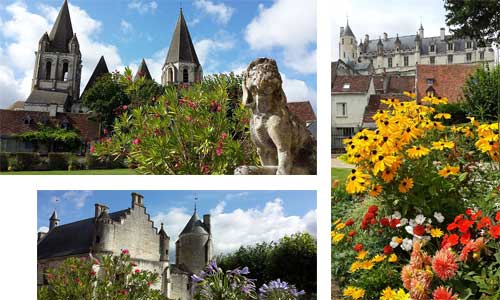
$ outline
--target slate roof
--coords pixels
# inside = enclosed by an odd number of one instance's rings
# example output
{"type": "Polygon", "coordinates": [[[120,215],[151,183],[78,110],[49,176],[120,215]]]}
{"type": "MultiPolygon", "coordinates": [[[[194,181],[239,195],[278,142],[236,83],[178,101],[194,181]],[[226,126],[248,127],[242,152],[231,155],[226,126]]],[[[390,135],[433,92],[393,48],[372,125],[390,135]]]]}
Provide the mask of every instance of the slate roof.
{"type": "Polygon", "coordinates": [[[346,76],[342,76],[338,75],[332,87],[332,93],[367,93],[370,86],[371,76],[363,75],[346,76]],[[343,85],[347,83],[351,86],[346,90],[343,85]]]}
{"type": "Polygon", "coordinates": [[[69,100],[69,96],[66,92],[61,92],[41,90],[32,90],[31,94],[30,94],[25,103],[28,104],[47,104],[45,105],[54,104],[65,106],[67,102],[69,100]]]}
{"type": "Polygon", "coordinates": [[[197,214],[196,210],[195,210],[192,216],[182,231],[179,235],[180,236],[184,234],[191,233],[208,234],[207,230],[205,228],[203,223],[199,218],[197,214]]]}
{"type": "MultiPolygon", "coordinates": [[[[94,218],[90,218],[58,226],[51,230],[47,234],[37,245],[37,259],[45,259],[72,255],[85,254],[90,252],[93,243],[94,223],[94,218]]],[[[109,215],[113,221],[120,221],[120,217],[128,211],[128,209],[119,211],[109,214],[109,215]]]]}
{"type": "Polygon", "coordinates": [[[89,120],[89,114],[67,113],[57,113],[55,117],[50,117],[48,112],[29,111],[19,110],[0,110],[0,136],[12,136],[36,129],[36,123],[42,123],[44,124],[49,123],[54,125],[61,124],[65,119],[69,122],[71,126],[79,131],[82,140],[87,141],[95,140],[99,138],[99,127],[97,122],[89,120]],[[32,120],[29,122],[24,122],[27,120],[32,120]]]}
{"type": "Polygon", "coordinates": [[[103,74],[108,74],[109,72],[104,56],[101,56],[101,57],[94,70],[89,80],[86,85],[82,95],[89,89],[90,89],[100,76],[105,75],[103,74]]]}
{"type": "Polygon", "coordinates": [[[287,105],[288,109],[302,121],[305,123],[309,122],[314,121],[316,120],[316,116],[310,102],[308,101],[303,101],[301,102],[291,102],[287,103],[287,105]]]}
{"type": "Polygon", "coordinates": [[[142,59],[141,63],[134,78],[134,80],[138,80],[139,78],[143,77],[148,80],[152,80],[152,77],[146,63],[145,59],[142,59]]]}
{"type": "Polygon", "coordinates": [[[342,36],[350,36],[355,37],[350,27],[348,21],[347,24],[343,32],[342,36]]]}
{"type": "Polygon", "coordinates": [[[174,33],[171,41],[170,46],[165,62],[165,64],[169,63],[182,62],[188,62],[193,63],[199,66],[200,65],[188,28],[181,9],[174,33]]]}
{"type": "Polygon", "coordinates": [[[56,20],[51,31],[49,35],[51,51],[63,52],[65,53],[69,52],[68,45],[69,42],[73,36],[73,32],[71,20],[67,0],[65,0],[60,10],[56,20]]]}
{"type": "Polygon", "coordinates": [[[13,103],[6,109],[13,110],[24,110],[24,103],[26,102],[22,101],[17,101],[13,103]]]}

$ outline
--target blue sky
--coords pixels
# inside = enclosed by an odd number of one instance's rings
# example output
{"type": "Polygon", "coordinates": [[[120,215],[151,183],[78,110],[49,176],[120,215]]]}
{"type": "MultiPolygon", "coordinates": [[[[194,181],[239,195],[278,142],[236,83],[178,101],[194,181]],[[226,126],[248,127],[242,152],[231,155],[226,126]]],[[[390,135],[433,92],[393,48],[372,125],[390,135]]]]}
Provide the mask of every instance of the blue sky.
{"type": "MultiPolygon", "coordinates": [[[[182,0],[182,7],[196,50],[206,74],[235,71],[240,72],[255,58],[263,56],[276,58],[284,80],[284,88],[290,101],[310,100],[316,108],[316,1],[288,0],[260,0],[231,1],[209,0],[182,0]]],[[[82,48],[83,64],[82,87],[86,83],[100,56],[104,55],[110,68],[122,70],[125,65],[136,69],[141,59],[145,58],[153,76],[159,81],[162,67],[179,13],[180,0],[123,0],[119,1],[105,0],[69,0],[74,33],[78,36],[82,48]]],[[[0,0],[0,74],[0,109],[17,100],[24,100],[29,93],[35,57],[34,52],[43,33],[50,30],[63,0],[0,0]]]]}
{"type": "MultiPolygon", "coordinates": [[[[217,253],[233,251],[243,245],[251,245],[259,242],[276,240],[285,235],[306,231],[316,236],[316,191],[134,191],[143,195],[147,211],[158,228],[162,221],[172,241],[177,240],[177,236],[186,224],[193,212],[194,206],[194,197],[199,198],[196,202],[199,217],[208,213],[212,215],[212,224],[214,239],[214,248],[217,253]]],[[[108,206],[112,212],[131,207],[131,191],[38,191],[37,214],[37,230],[46,231],[52,211],[56,208],[61,224],[69,223],[94,216],[94,204],[99,203],[108,206]]]]}

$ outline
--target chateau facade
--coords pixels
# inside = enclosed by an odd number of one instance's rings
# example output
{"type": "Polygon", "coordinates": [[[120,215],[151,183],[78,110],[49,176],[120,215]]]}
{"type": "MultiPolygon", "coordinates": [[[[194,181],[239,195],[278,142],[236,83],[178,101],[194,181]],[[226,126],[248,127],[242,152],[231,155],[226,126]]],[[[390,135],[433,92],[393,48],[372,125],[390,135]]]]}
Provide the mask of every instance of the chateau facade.
{"type": "Polygon", "coordinates": [[[494,51],[490,46],[484,47],[479,47],[477,41],[470,39],[455,39],[451,36],[445,34],[445,28],[440,28],[440,36],[430,37],[425,36],[422,24],[416,34],[403,36],[390,37],[385,33],[377,39],[372,39],[367,35],[358,42],[348,22],[346,27],[340,27],[339,52],[339,59],[366,74],[371,72],[376,74],[391,73],[398,73],[402,75],[415,75],[417,65],[421,64],[438,65],[461,64],[485,64],[494,65],[494,51]]]}
{"type": "Polygon", "coordinates": [[[213,257],[213,251],[210,215],[204,215],[202,220],[198,218],[196,207],[192,216],[180,234],[175,244],[176,253],[174,265],[170,261],[169,256],[170,238],[162,224],[158,231],[146,210],[143,196],[132,192],[132,201],[131,208],[111,213],[106,205],[96,204],[94,217],[67,224],[60,225],[56,210],[49,219],[49,229],[47,233],[39,232],[37,244],[37,260],[38,286],[46,284],[45,269],[56,267],[69,257],[83,257],[91,255],[98,258],[108,254],[119,255],[123,249],[129,250],[132,259],[139,269],[151,271],[159,274],[159,281],[152,287],[162,291],[164,295],[170,299],[181,300],[193,300],[194,284],[191,279],[191,275],[200,272],[213,257]]]}

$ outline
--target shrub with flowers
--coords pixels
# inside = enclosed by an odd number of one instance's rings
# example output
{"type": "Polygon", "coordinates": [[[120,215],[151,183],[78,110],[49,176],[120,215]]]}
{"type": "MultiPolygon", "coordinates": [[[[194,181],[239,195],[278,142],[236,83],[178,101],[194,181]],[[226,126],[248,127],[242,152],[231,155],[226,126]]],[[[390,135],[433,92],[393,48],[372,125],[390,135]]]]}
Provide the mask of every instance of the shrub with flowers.
{"type": "Polygon", "coordinates": [[[47,280],[47,284],[38,289],[37,299],[42,300],[54,300],[73,299],[92,300],[96,299],[125,300],[131,299],[136,300],[157,300],[166,299],[159,290],[153,289],[152,285],[158,281],[158,274],[148,271],[138,269],[137,264],[132,261],[128,250],[123,250],[119,256],[104,255],[101,260],[93,257],[71,258],[66,259],[59,267],[47,270],[44,276],[47,280]]]}
{"type": "Polygon", "coordinates": [[[294,285],[290,285],[286,282],[278,279],[263,285],[259,290],[259,300],[296,300],[300,295],[304,295],[306,293],[303,291],[298,291],[294,285]]]}
{"type": "Polygon", "coordinates": [[[240,79],[232,75],[221,75],[206,79],[204,82],[185,88],[167,87],[163,95],[152,100],[119,107],[115,110],[118,115],[112,128],[91,150],[96,155],[104,159],[110,155],[116,158],[123,158],[140,173],[147,174],[232,174],[238,165],[256,165],[257,155],[249,138],[248,127],[249,114],[241,105],[238,98],[234,98],[233,87],[239,84],[240,79]]]}
{"type": "Polygon", "coordinates": [[[346,299],[410,299],[414,300],[487,299],[500,299],[500,173],[498,169],[498,124],[481,124],[470,117],[470,124],[445,126],[439,121],[452,117],[445,112],[435,113],[435,105],[446,103],[446,98],[424,97],[422,106],[414,101],[403,102],[396,99],[382,100],[388,109],[378,111],[373,117],[377,126],[375,130],[362,130],[352,138],[345,140],[348,160],[357,166],[347,178],[346,191],[361,205],[349,210],[350,217],[337,219],[332,224],[332,270],[334,278],[343,286],[343,294],[346,299]]]}

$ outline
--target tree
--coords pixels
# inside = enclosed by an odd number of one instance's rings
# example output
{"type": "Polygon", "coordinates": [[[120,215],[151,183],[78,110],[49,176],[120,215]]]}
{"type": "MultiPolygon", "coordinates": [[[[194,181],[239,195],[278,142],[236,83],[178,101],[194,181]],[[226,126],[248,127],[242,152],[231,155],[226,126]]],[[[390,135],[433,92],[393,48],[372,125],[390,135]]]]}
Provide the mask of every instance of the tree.
{"type": "Polygon", "coordinates": [[[96,114],[103,128],[109,128],[113,123],[117,113],[121,112],[123,106],[129,104],[130,100],[125,91],[125,87],[121,80],[122,76],[118,73],[111,74],[105,74],[100,77],[89,90],[84,93],[83,98],[83,105],[88,108],[96,114]]]}
{"type": "Polygon", "coordinates": [[[157,83],[153,80],[146,79],[145,77],[141,77],[137,80],[132,80],[132,72],[130,68],[126,68],[123,76],[120,77],[120,81],[125,88],[125,91],[129,98],[130,102],[133,106],[140,106],[148,104],[153,104],[165,91],[164,87],[157,83]]]}
{"type": "Polygon", "coordinates": [[[445,0],[444,8],[447,10],[446,19],[447,26],[453,27],[449,30],[457,37],[467,37],[477,39],[482,47],[495,41],[500,42],[500,0],[484,0],[480,1],[476,0],[445,0]]]}
{"type": "Polygon", "coordinates": [[[480,120],[487,121],[496,120],[499,107],[500,74],[500,64],[491,69],[486,66],[478,69],[467,79],[463,89],[464,97],[466,101],[465,106],[468,114],[480,120]]]}

